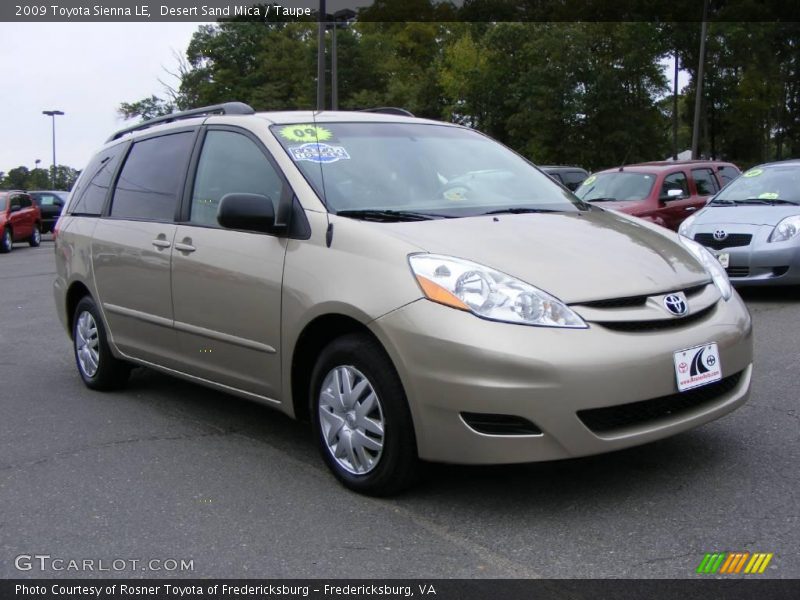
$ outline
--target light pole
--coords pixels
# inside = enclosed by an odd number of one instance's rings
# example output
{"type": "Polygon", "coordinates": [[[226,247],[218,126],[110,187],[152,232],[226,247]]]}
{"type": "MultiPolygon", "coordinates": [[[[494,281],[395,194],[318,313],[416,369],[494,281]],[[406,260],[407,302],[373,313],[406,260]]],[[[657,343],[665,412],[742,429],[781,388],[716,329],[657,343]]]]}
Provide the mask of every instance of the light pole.
{"type": "Polygon", "coordinates": [[[703,88],[705,53],[706,41],[708,25],[707,19],[708,7],[708,0],[705,0],[703,6],[703,12],[701,28],[700,53],[696,83],[696,90],[694,116],[692,139],[692,159],[699,159],[699,140],[700,118],[703,88]]]}
{"type": "Polygon", "coordinates": [[[52,120],[52,169],[51,182],[54,190],[56,186],[55,179],[56,181],[56,149],[55,126],[55,116],[62,116],[66,113],[58,110],[53,110],[49,111],[42,111],[42,115],[50,116],[52,120]]]}
{"type": "Polygon", "coordinates": [[[325,0],[319,0],[318,25],[318,41],[317,64],[317,111],[323,111],[325,107],[325,43],[326,19],[327,17],[325,0]]]}

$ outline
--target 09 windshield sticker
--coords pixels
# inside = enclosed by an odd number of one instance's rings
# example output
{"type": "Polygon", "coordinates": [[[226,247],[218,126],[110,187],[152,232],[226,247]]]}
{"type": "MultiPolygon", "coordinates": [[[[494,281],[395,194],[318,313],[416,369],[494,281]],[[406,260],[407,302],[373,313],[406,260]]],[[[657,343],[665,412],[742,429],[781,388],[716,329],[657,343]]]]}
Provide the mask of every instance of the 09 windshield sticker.
{"type": "Polygon", "coordinates": [[[304,143],[328,141],[333,135],[331,131],[325,128],[311,124],[298,124],[286,126],[280,129],[279,133],[281,137],[292,142],[304,143]]]}
{"type": "Polygon", "coordinates": [[[779,198],[779,194],[775,192],[764,192],[760,194],[759,193],[758,199],[773,200],[775,200],[779,198]]]}
{"type": "Polygon", "coordinates": [[[762,174],[764,170],[760,169],[755,168],[757,169],[752,169],[743,174],[743,177],[747,178],[756,177],[762,174]]]}
{"type": "Polygon", "coordinates": [[[585,179],[582,184],[587,186],[592,184],[596,179],[596,175],[591,175],[585,179]]]}
{"type": "Polygon", "coordinates": [[[308,143],[298,146],[292,146],[288,148],[290,154],[293,160],[297,162],[302,161],[307,161],[320,164],[326,164],[336,162],[340,160],[349,160],[350,156],[344,147],[322,143],[308,143]]]}

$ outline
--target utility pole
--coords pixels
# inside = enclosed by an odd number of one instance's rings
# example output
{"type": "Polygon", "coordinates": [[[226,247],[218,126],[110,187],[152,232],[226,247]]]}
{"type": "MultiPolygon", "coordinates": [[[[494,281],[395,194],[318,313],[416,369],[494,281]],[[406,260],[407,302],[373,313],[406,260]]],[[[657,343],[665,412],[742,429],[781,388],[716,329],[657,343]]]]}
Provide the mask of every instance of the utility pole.
{"type": "Polygon", "coordinates": [[[699,158],[699,135],[700,123],[701,103],[703,87],[706,40],[708,25],[707,19],[708,5],[708,0],[704,0],[701,30],[700,51],[700,55],[696,83],[696,91],[694,117],[692,140],[692,158],[695,159],[699,158]]]}
{"type": "Polygon", "coordinates": [[[678,84],[679,68],[679,57],[676,49],[674,56],[674,69],[673,102],[673,160],[677,161],[678,157],[678,94],[679,88],[678,84]]]}
{"type": "Polygon", "coordinates": [[[325,108],[325,51],[325,41],[326,21],[327,17],[325,0],[320,0],[318,16],[319,22],[318,27],[317,78],[317,110],[322,112],[325,108]]]}
{"type": "Polygon", "coordinates": [[[52,110],[50,111],[42,111],[42,115],[50,116],[52,120],[52,162],[51,185],[54,190],[56,186],[56,148],[55,125],[55,116],[62,116],[66,113],[58,110],[52,110]]]}

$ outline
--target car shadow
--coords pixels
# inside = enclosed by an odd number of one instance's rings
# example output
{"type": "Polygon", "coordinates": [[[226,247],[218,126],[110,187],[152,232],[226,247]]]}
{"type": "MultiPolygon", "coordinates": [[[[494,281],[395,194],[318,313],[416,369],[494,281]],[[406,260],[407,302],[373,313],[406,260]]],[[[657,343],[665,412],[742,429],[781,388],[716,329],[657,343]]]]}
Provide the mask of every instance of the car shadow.
{"type": "MultiPolygon", "coordinates": [[[[684,487],[701,489],[713,472],[730,460],[730,452],[737,442],[722,429],[711,425],[646,445],[595,456],[547,462],[510,465],[474,466],[423,463],[420,484],[390,501],[418,506],[445,501],[447,505],[474,509],[476,505],[495,508],[500,504],[515,505],[522,509],[535,505],[537,511],[551,511],[554,515],[574,505],[599,504],[612,506],[636,496],[646,501],[649,494],[662,500],[665,488],[673,492],[684,487]]],[[[126,393],[175,418],[191,422],[207,430],[242,435],[301,461],[312,468],[325,472],[309,424],[299,422],[270,407],[213,390],[147,369],[135,369],[126,393]]],[[[330,485],[338,485],[331,476],[330,485]]]]}
{"type": "Polygon", "coordinates": [[[747,287],[737,288],[737,291],[745,302],[759,302],[772,303],[800,301],[800,284],[799,286],[747,287]]]}

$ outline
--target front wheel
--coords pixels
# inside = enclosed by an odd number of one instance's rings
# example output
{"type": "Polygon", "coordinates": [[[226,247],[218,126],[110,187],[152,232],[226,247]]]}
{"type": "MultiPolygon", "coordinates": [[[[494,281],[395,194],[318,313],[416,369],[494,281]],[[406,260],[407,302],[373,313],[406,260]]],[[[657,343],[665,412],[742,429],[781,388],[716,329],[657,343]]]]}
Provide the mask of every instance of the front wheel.
{"type": "Polygon", "coordinates": [[[106,391],[120,388],[127,382],[130,372],[131,366],[113,356],[109,348],[106,332],[97,307],[91,296],[86,296],[79,301],[75,310],[73,322],[73,342],[75,357],[79,373],[86,386],[92,389],[106,391]]]}
{"type": "Polygon", "coordinates": [[[323,350],[313,370],[311,392],[311,408],[314,430],[323,460],[336,477],[348,488],[362,493],[379,496],[394,494],[411,485],[416,477],[418,461],[414,428],[403,387],[390,360],[381,346],[374,340],[364,335],[352,334],[336,339],[323,350]]]}
{"type": "Polygon", "coordinates": [[[9,228],[5,228],[0,239],[0,253],[8,253],[12,251],[13,247],[13,239],[11,231],[9,228]]]}
{"type": "Polygon", "coordinates": [[[39,247],[41,243],[41,235],[40,226],[38,225],[34,225],[34,229],[28,241],[31,247],[39,247]]]}

